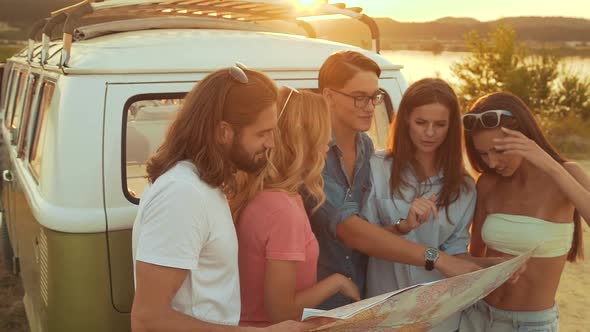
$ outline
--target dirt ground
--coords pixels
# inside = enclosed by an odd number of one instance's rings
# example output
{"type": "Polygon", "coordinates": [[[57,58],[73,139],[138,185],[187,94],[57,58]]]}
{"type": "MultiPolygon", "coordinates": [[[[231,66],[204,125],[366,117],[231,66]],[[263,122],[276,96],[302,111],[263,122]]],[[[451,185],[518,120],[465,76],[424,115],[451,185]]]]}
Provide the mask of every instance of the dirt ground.
{"type": "MultiPolygon", "coordinates": [[[[588,225],[583,225],[584,235],[584,251],[585,259],[583,262],[566,264],[565,270],[562,276],[556,299],[559,306],[560,314],[560,330],[566,332],[586,332],[590,331],[590,325],[587,321],[590,315],[590,230],[588,225]]],[[[588,174],[590,174],[590,160],[584,162],[580,162],[588,174]]]]}
{"type": "Polygon", "coordinates": [[[28,331],[28,327],[26,319],[24,307],[22,299],[23,295],[23,289],[19,279],[6,271],[0,265],[0,332],[23,332],[28,331]]]}

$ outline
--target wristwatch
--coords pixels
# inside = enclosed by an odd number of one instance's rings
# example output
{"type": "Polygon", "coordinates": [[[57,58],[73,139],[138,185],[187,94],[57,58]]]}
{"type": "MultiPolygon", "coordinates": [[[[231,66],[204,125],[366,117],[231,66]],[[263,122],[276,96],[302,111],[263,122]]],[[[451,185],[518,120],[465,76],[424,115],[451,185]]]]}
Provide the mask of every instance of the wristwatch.
{"type": "Polygon", "coordinates": [[[436,260],[439,258],[439,250],[435,248],[429,246],[426,250],[424,255],[425,259],[425,269],[428,271],[433,271],[436,260]]]}

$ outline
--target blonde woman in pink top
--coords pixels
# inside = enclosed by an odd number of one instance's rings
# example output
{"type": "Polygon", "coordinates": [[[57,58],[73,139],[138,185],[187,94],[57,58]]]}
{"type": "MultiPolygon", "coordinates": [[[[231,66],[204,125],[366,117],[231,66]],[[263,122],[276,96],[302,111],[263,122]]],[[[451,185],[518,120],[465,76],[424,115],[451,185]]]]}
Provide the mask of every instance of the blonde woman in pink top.
{"type": "Polygon", "coordinates": [[[246,180],[231,201],[237,228],[239,244],[239,263],[242,309],[240,325],[263,326],[290,319],[300,320],[304,307],[315,307],[338,292],[355,300],[360,298],[359,290],[352,281],[340,274],[335,274],[317,283],[316,275],[319,250],[318,243],[313,233],[299,192],[303,190],[316,198],[319,206],[325,201],[322,174],[325,162],[325,155],[331,135],[328,109],[322,96],[306,91],[300,91],[290,88],[281,88],[279,98],[278,129],[275,135],[275,148],[269,153],[269,165],[259,176],[251,176],[246,180]]]}

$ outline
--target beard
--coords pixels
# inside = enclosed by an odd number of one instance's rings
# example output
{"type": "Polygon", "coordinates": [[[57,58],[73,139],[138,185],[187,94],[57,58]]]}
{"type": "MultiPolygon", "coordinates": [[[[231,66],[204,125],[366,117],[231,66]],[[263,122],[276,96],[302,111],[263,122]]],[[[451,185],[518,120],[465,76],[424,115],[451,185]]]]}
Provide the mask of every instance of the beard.
{"type": "Polygon", "coordinates": [[[241,143],[241,141],[238,136],[237,138],[232,144],[230,148],[229,155],[229,159],[238,170],[243,171],[247,173],[256,173],[263,169],[267,164],[268,161],[266,157],[266,149],[250,154],[241,143]]]}

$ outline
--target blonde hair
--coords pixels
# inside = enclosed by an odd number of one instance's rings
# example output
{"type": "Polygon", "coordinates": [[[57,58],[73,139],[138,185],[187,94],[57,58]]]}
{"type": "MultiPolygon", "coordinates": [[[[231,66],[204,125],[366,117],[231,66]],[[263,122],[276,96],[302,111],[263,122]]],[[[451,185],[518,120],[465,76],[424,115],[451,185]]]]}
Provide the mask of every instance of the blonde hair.
{"type": "MultiPolygon", "coordinates": [[[[235,195],[229,199],[234,220],[238,220],[240,213],[252,198],[262,190],[273,190],[296,194],[303,190],[317,202],[312,211],[317,210],[325,201],[322,172],[325,165],[326,148],[331,136],[329,111],[323,96],[304,90],[298,93],[293,91],[284,110],[278,120],[278,128],[275,134],[275,147],[268,154],[268,163],[264,170],[258,175],[239,174],[236,182],[238,187],[235,195]]],[[[279,92],[278,104],[279,110],[283,108],[292,89],[283,87],[279,92]]]]}

